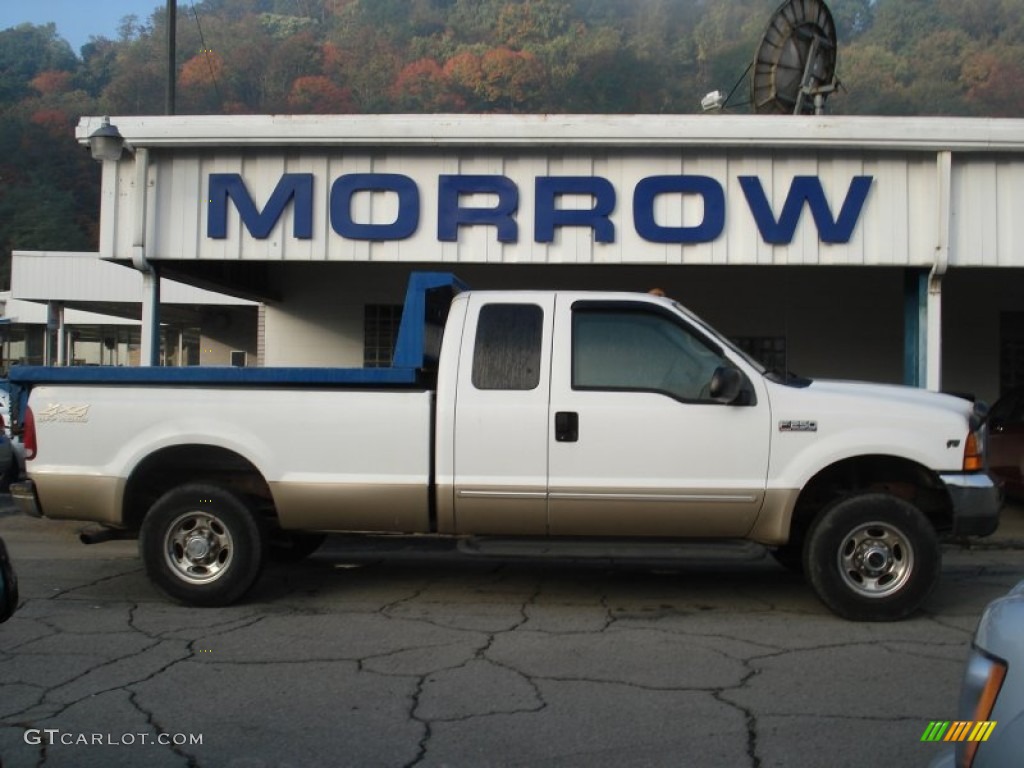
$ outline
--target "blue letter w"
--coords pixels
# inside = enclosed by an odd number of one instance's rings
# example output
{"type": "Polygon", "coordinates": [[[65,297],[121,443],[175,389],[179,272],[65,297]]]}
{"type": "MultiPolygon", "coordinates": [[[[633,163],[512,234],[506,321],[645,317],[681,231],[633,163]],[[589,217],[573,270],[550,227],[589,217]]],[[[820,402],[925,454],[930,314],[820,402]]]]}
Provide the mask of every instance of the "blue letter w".
{"type": "Polygon", "coordinates": [[[759,179],[753,176],[740,176],[739,180],[755,220],[764,240],[772,244],[787,244],[792,241],[805,203],[809,206],[821,239],[824,243],[845,243],[849,242],[862,210],[873,180],[872,176],[858,176],[853,178],[838,218],[834,219],[819,178],[812,176],[798,176],[794,178],[780,217],[777,222],[759,179]]]}

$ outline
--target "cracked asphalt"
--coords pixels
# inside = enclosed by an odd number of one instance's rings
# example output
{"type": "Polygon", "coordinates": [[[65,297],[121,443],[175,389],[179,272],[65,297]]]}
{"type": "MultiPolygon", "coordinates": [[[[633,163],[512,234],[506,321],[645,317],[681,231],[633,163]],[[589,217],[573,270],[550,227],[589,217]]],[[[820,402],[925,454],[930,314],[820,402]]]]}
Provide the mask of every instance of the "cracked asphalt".
{"type": "Polygon", "coordinates": [[[1024,577],[1024,553],[1018,540],[974,548],[946,546],[943,580],[920,616],[896,624],[853,624],[830,615],[802,581],[763,556],[650,563],[470,556],[444,544],[415,549],[396,543],[370,550],[338,537],[305,563],[269,570],[243,604],[221,609],[193,609],[169,603],[148,584],[132,541],[81,546],[74,525],[0,514],[0,528],[19,574],[23,604],[11,620],[0,626],[0,766],[233,766],[723,766],[925,766],[941,747],[919,740],[930,720],[952,718],[969,639],[983,606],[1024,577]]]}

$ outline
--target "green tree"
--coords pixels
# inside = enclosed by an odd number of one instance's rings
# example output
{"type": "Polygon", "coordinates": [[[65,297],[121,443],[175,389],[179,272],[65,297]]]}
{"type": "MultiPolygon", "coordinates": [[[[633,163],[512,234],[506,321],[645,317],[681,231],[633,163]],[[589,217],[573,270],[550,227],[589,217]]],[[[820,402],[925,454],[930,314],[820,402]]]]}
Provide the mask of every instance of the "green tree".
{"type": "Polygon", "coordinates": [[[57,35],[56,26],[52,23],[37,26],[28,23],[0,31],[0,104],[10,103],[30,93],[30,81],[42,71],[75,71],[79,62],[69,44],[57,35]]]}
{"type": "Polygon", "coordinates": [[[838,40],[844,45],[854,40],[870,28],[873,22],[874,4],[872,0],[832,0],[829,4],[836,26],[838,40]]]}
{"type": "Polygon", "coordinates": [[[877,44],[859,43],[848,47],[840,60],[840,75],[844,90],[841,96],[831,99],[833,110],[843,114],[906,115],[910,101],[907,91],[907,85],[911,78],[911,68],[904,58],[877,44]]]}

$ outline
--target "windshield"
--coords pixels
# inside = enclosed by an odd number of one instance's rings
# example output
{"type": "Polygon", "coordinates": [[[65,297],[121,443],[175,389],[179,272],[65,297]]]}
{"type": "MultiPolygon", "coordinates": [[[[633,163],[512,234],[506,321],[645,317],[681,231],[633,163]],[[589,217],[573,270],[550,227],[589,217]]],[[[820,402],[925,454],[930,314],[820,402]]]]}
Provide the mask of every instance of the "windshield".
{"type": "Polygon", "coordinates": [[[719,332],[693,312],[677,302],[673,302],[674,307],[684,316],[710,336],[727,347],[762,375],[766,375],[770,372],[765,366],[736,345],[727,337],[719,332]]]}
{"type": "Polygon", "coordinates": [[[686,307],[674,301],[673,305],[682,315],[737,355],[764,377],[778,383],[795,386],[806,386],[811,383],[811,379],[802,377],[785,370],[771,370],[744,350],[739,347],[730,339],[716,330],[712,326],[686,307]]]}

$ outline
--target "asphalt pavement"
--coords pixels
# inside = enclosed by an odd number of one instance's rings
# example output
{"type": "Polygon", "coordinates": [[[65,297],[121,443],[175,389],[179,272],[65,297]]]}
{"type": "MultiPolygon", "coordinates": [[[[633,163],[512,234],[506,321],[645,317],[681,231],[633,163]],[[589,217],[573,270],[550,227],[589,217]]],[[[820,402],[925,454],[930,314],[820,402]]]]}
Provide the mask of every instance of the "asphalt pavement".
{"type": "Polygon", "coordinates": [[[80,524],[27,518],[1,504],[0,528],[21,576],[23,606],[0,630],[0,766],[248,768],[314,766],[477,766],[793,768],[928,764],[939,748],[919,740],[930,721],[953,718],[969,638],[984,605],[1024,577],[1024,511],[1009,506],[998,535],[944,546],[943,579],[920,614],[902,623],[870,624],[846,622],[827,612],[804,582],[762,556],[736,561],[629,565],[517,557],[475,558],[444,542],[416,548],[393,541],[385,553],[337,536],[307,562],[270,570],[241,604],[219,609],[191,609],[166,600],[145,579],[133,540],[86,546],[76,541],[80,524]]]}

